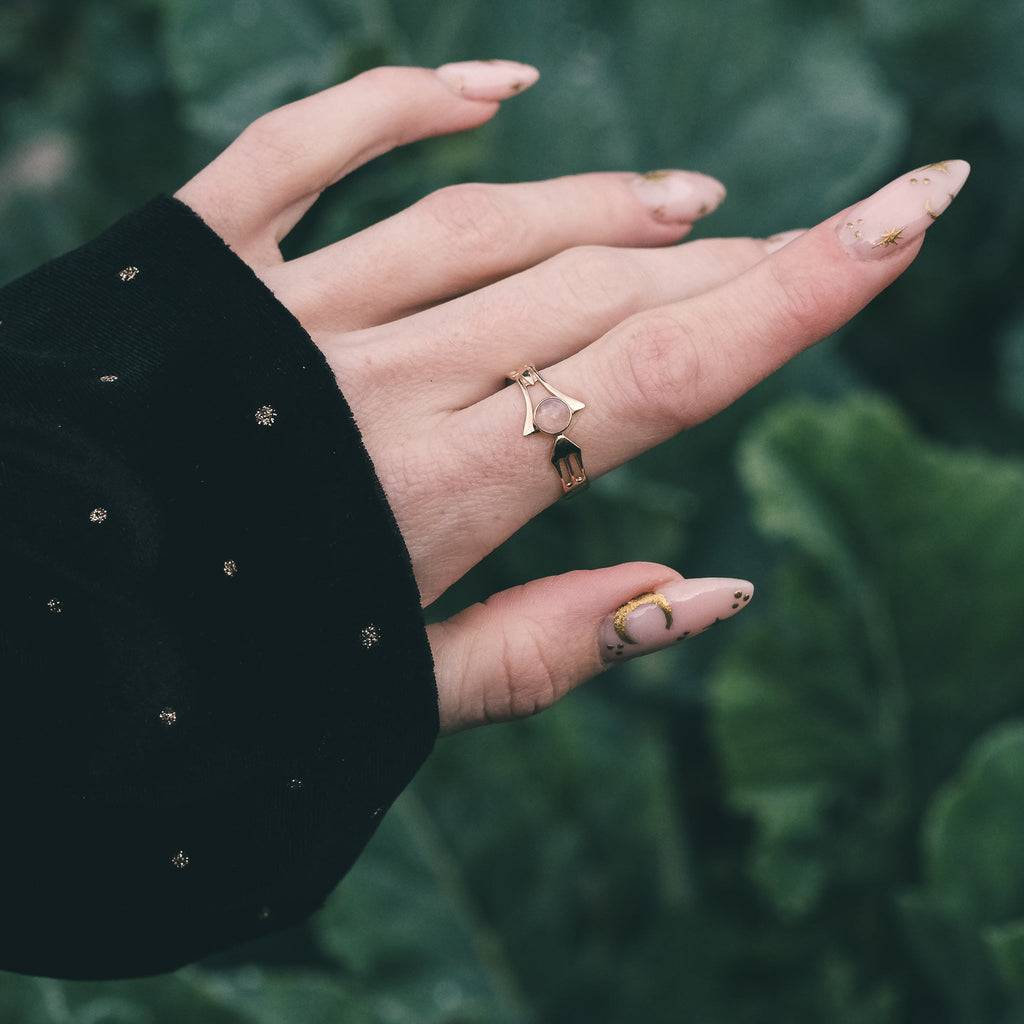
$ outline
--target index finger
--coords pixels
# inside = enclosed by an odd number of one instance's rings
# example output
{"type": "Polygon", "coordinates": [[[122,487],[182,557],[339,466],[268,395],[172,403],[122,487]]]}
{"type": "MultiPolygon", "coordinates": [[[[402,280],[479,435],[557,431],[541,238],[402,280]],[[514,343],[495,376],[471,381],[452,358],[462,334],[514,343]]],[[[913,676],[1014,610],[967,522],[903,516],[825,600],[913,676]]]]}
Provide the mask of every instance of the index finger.
{"type": "Polygon", "coordinates": [[[581,381],[576,390],[593,398],[593,409],[608,409],[579,426],[583,438],[593,432],[594,469],[611,468],[657,443],[712,416],[806,348],[837,330],[911,265],[927,229],[950,204],[969,175],[969,165],[960,159],[922,167],[897,179],[867,199],[810,230],[728,283],[697,297],[633,319],[559,366],[558,378],[581,381]]]}
{"type": "MultiPolygon", "coordinates": [[[[522,356],[535,362],[550,384],[586,404],[586,408],[565,432],[581,448],[588,476],[594,478],[720,411],[799,352],[835,331],[903,272],[914,259],[926,229],[950,203],[970,173],[964,161],[949,161],[906,174],[869,198],[803,234],[741,274],[701,295],[633,316],[579,352],[552,364],[544,362],[546,344],[538,338],[522,356]]],[[[560,496],[561,486],[547,459],[551,438],[522,436],[522,397],[516,388],[507,388],[476,405],[454,413],[450,425],[460,438],[478,438],[485,450],[468,452],[469,461],[488,459],[506,470],[488,484],[486,506],[506,509],[508,516],[491,524],[496,533],[487,539],[492,546],[560,496]]]]}

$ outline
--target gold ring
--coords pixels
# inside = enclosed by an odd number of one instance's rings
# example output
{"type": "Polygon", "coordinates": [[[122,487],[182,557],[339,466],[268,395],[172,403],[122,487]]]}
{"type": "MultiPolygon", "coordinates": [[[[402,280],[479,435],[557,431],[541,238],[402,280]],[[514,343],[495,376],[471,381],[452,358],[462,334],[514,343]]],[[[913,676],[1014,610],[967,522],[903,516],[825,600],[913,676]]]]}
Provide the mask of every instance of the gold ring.
{"type": "Polygon", "coordinates": [[[508,382],[519,384],[525,399],[527,409],[523,437],[539,431],[554,437],[551,461],[559,477],[564,495],[569,496],[583,490],[588,482],[580,447],[564,435],[576,414],[586,408],[584,403],[565,394],[546,382],[532,363],[508,374],[508,382]],[[535,402],[531,389],[539,385],[548,395],[535,402]]]}

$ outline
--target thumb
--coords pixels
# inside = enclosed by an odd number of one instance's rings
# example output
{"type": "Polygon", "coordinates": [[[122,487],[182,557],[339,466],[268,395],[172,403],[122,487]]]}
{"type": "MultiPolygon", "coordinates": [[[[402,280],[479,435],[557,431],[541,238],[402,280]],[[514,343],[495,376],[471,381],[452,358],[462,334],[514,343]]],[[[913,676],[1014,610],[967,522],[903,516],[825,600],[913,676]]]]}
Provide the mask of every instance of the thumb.
{"type": "Polygon", "coordinates": [[[550,706],[572,689],[618,662],[655,651],[695,636],[746,607],[754,590],[748,581],[729,578],[685,579],[666,567],[648,563],[630,564],[545,578],[500,593],[428,629],[436,670],[441,731],[445,734],[488,723],[526,717],[550,706]]]}

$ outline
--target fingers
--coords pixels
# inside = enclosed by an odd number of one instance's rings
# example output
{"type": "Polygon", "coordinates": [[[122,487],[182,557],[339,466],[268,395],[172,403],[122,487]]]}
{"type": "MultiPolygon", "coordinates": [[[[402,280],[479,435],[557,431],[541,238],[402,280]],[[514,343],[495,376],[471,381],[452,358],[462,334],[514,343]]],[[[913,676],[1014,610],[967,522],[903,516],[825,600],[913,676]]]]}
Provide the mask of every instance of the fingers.
{"type": "Polygon", "coordinates": [[[600,472],[718,412],[798,353],[838,329],[907,268],[920,248],[925,231],[949,205],[970,173],[964,161],[950,161],[908,173],[866,200],[795,239],[769,258],[720,288],[627,323],[578,357],[571,373],[586,381],[596,405],[607,405],[611,415],[592,418],[595,471],[600,472]]]}
{"type": "MultiPolygon", "coordinates": [[[[542,372],[553,385],[588,403],[568,432],[583,449],[588,472],[596,476],[719,411],[799,352],[837,329],[906,269],[918,251],[924,231],[949,204],[965,180],[970,168],[960,160],[906,174],[872,197],[800,236],[733,280],[691,299],[632,317],[581,352],[542,372]]],[[[492,460],[517,469],[506,477],[508,488],[524,495],[541,493],[540,508],[561,492],[538,451],[527,457],[521,445],[538,440],[515,436],[523,417],[521,396],[510,388],[468,411],[460,428],[470,437],[487,430],[492,460]]],[[[523,510],[527,518],[539,508],[523,510]]]]}
{"type": "Polygon", "coordinates": [[[502,374],[528,361],[550,365],[575,354],[631,316],[701,294],[726,283],[768,257],[772,243],[758,238],[703,239],[666,249],[642,250],[588,246],[567,250],[542,265],[450,303],[419,318],[428,329],[430,340],[425,346],[433,363],[451,369],[455,379],[450,393],[452,407],[466,407],[493,392],[496,367],[502,374]],[[510,309],[521,311],[515,320],[501,314],[510,309]],[[476,325],[489,324],[486,334],[476,325]]]}
{"type": "Polygon", "coordinates": [[[273,269],[266,279],[278,295],[287,293],[289,306],[309,330],[350,330],[391,321],[530,267],[558,252],[580,245],[661,246],[680,241],[695,220],[715,209],[726,195],[722,185],[710,177],[689,171],[666,171],[653,174],[588,174],[526,184],[506,185],[461,185],[439,190],[401,213],[332,246],[273,269]]]}
{"type": "MultiPolygon", "coordinates": [[[[599,246],[577,246],[523,272],[378,330],[318,337],[345,389],[349,376],[343,350],[373,344],[376,366],[386,365],[406,374],[402,399],[408,400],[418,387],[429,392],[430,403],[450,409],[468,407],[492,394],[502,383],[507,371],[531,358],[548,365],[574,354],[633,314],[686,298],[724,283],[763,260],[771,250],[771,241],[742,238],[701,240],[663,249],[628,249],[599,246]],[[444,379],[443,400],[432,380],[439,374],[444,379]],[[426,365],[433,367],[428,380],[415,368],[426,365]]],[[[366,409],[367,424],[373,423],[373,407],[366,409]]],[[[374,389],[372,381],[359,387],[374,389]]]]}
{"type": "Polygon", "coordinates": [[[475,62],[438,69],[387,67],[373,69],[337,86],[268,113],[249,126],[236,141],[176,194],[253,265],[267,265],[280,259],[275,247],[326,187],[377,155],[418,139],[467,129],[486,122],[498,109],[498,101],[526,88],[538,78],[535,68],[510,62],[475,62]]]}
{"type": "Polygon", "coordinates": [[[754,587],[745,580],[722,578],[686,580],[664,566],[634,563],[606,569],[572,573],[533,582],[497,595],[428,630],[435,662],[442,734],[487,723],[525,717],[550,706],[576,686],[613,665],[691,639],[748,606],[754,587]]]}

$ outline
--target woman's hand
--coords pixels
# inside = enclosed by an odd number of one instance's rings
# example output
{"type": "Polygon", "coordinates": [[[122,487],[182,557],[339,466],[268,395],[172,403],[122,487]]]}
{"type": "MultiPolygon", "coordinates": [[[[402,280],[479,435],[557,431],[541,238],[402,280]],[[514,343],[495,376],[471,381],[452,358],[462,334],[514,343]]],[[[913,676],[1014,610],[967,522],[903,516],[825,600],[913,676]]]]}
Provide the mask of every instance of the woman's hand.
{"type": "MultiPolygon", "coordinates": [[[[562,493],[547,434],[524,435],[524,390],[503,384],[510,371],[533,363],[551,385],[586,404],[567,430],[593,478],[716,413],[797,353],[837,329],[911,264],[926,227],[945,209],[966,178],[968,166],[957,160],[916,171],[812,230],[765,240],[736,237],[674,245],[725,196],[721,184],[696,173],[592,174],[518,185],[461,185],[441,190],[382,223],[316,252],[284,262],[278,245],[326,187],[380,153],[420,138],[472,128],[493,117],[501,101],[534,83],[534,69],[509,62],[474,62],[437,69],[381,68],[264,116],[177,194],[244,258],[300,321],[324,353],[351,407],[409,550],[425,605],[562,493]]],[[[746,605],[752,588],[737,580],[685,580],[664,566],[636,563],[542,580],[508,591],[431,628],[443,732],[535,712],[621,657],[652,650],[696,632],[746,605]]]]}

